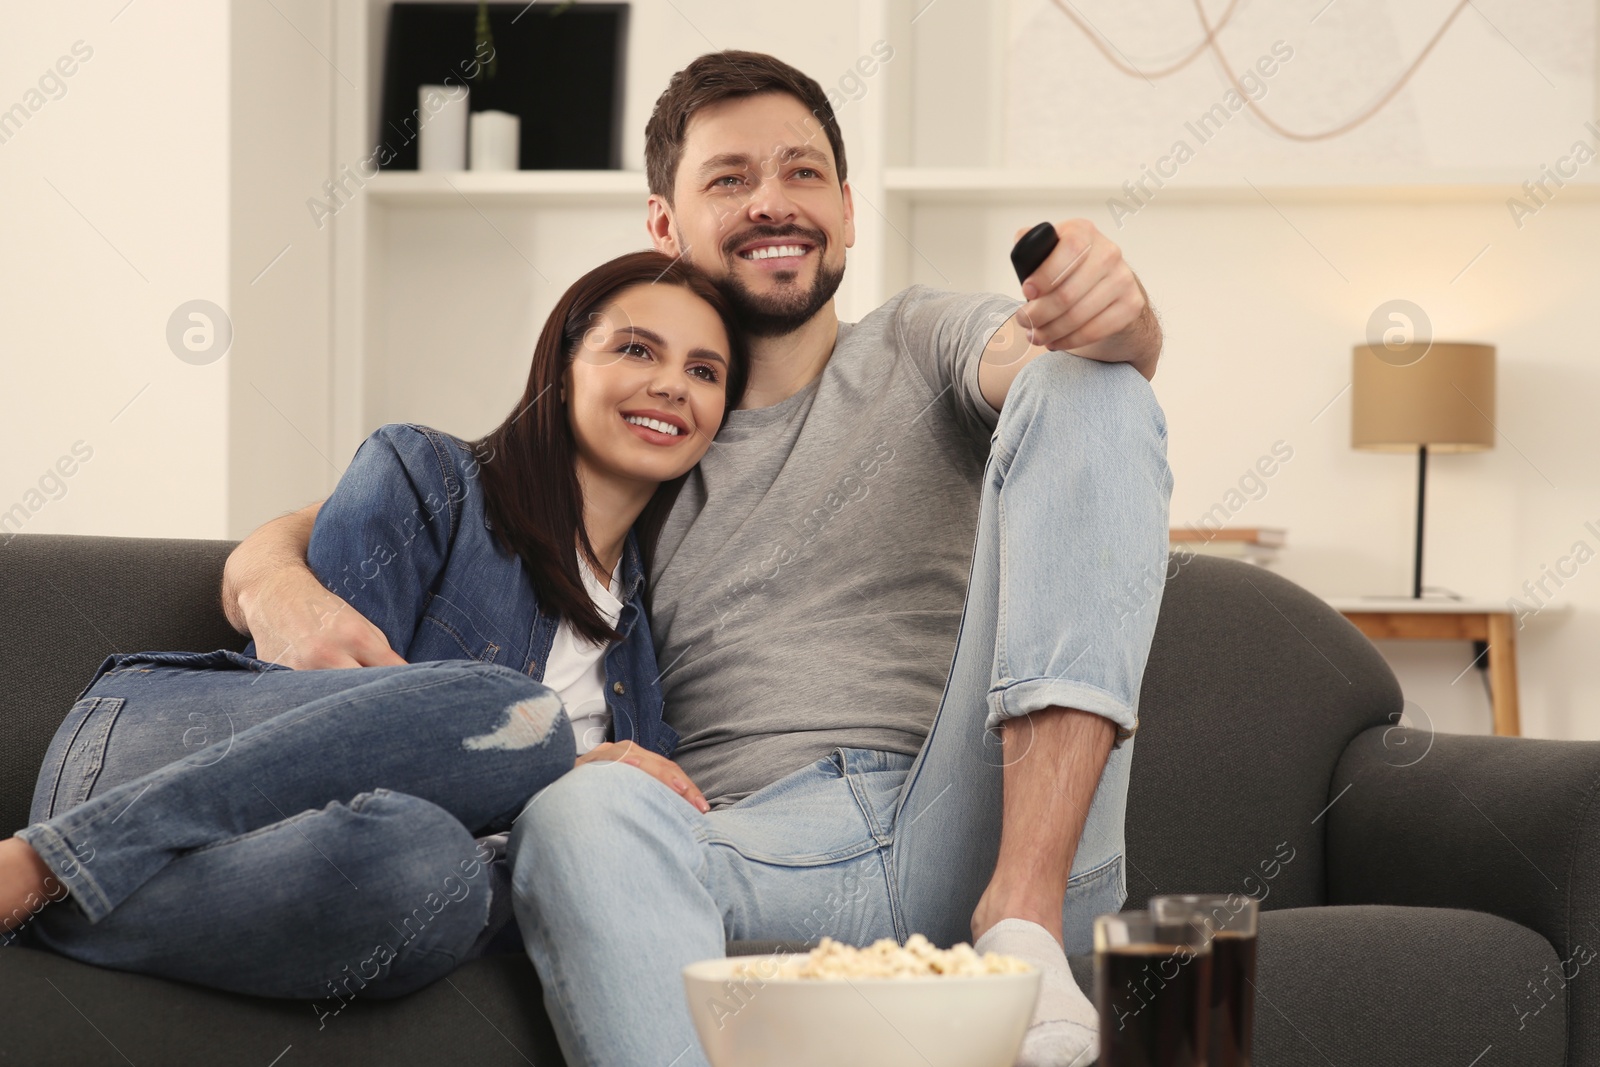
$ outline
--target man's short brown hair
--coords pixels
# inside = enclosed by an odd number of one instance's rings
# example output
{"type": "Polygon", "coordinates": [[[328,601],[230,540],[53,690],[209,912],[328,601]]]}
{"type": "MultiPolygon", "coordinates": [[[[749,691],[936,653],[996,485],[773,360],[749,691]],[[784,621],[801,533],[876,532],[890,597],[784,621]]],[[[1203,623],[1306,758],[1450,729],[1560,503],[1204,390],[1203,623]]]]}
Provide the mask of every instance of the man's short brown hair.
{"type": "MultiPolygon", "coordinates": [[[[734,50],[703,54],[673,76],[658,99],[645,130],[645,166],[650,191],[672,202],[673,185],[681,157],[689,120],[698,110],[724,100],[774,92],[788,93],[805,106],[826,135],[836,163],[840,184],[846,179],[845,150],[841,131],[826,93],[816,81],[795,68],[768,54],[734,50]]],[[[802,131],[808,141],[815,134],[815,126],[802,131]]]]}

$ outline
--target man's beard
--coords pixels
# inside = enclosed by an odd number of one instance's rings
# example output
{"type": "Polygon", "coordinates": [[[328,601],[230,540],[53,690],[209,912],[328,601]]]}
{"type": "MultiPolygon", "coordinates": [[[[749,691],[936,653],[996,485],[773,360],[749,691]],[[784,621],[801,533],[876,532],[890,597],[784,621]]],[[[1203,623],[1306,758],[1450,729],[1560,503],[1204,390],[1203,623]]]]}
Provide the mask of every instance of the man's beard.
{"type": "MultiPolygon", "coordinates": [[[[748,335],[754,337],[777,337],[793,332],[806,323],[832,299],[842,281],[844,265],[832,269],[824,260],[825,240],[820,233],[791,229],[786,232],[754,234],[754,236],[803,236],[813,241],[811,254],[818,256],[818,268],[812,284],[807,291],[788,283],[777,293],[759,294],[751,290],[736,273],[731,271],[723,280],[723,286],[740,327],[748,335]]],[[[785,283],[793,282],[791,272],[780,272],[775,278],[785,283]]],[[[738,237],[739,243],[745,243],[753,235],[748,231],[738,237]]]]}

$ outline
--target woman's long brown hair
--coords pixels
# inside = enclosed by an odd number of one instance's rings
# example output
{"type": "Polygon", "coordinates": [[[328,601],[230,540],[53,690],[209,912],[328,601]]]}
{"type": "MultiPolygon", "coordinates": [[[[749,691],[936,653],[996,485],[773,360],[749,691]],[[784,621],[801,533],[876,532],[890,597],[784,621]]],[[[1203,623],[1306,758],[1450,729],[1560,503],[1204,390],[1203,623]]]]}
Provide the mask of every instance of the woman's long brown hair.
{"type": "MultiPolygon", "coordinates": [[[[568,621],[577,633],[594,642],[618,639],[620,635],[600,616],[581,580],[577,551],[596,557],[583,521],[582,500],[576,469],[577,448],[562,398],[564,374],[600,311],[623,291],[638,285],[663,284],[679,286],[705,301],[721,318],[730,342],[725,411],[736,407],[743,393],[747,370],[744,343],[727,300],[713,282],[683,261],[653,250],[619,256],[587,273],[568,289],[552,310],[536,344],[526,390],[505,422],[471,446],[479,464],[487,512],[500,545],[520,558],[535,587],[542,608],[568,621]]],[[[634,524],[647,572],[660,529],[687,475],[662,483],[634,524]]]]}

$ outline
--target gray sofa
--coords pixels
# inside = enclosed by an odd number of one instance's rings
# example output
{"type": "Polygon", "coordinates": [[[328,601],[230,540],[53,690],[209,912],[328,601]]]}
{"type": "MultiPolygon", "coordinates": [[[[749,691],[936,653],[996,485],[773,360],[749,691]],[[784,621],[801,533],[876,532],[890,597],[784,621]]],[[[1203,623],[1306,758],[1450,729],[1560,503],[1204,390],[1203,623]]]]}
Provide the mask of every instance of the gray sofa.
{"type": "MultiPolygon", "coordinates": [[[[1130,908],[1157,891],[1242,891],[1262,898],[1256,1044],[1258,1065],[1600,1065],[1600,835],[1594,801],[1600,781],[1600,744],[1439,735],[1395,727],[1403,701],[1395,679],[1370,643],[1320,600],[1279,576],[1230,561],[1191,557],[1174,563],[1146,676],[1128,816],[1130,908]]],[[[321,1026],[308,1003],[256,999],[82,965],[20,944],[0,951],[0,1064],[475,1064],[561,1064],[533,970],[519,955],[490,956],[405,999],[353,1003],[321,1026]]],[[[18,536],[0,549],[0,834],[24,824],[39,761],[57,725],[100,660],[113,650],[240,648],[216,603],[225,542],[18,536]]]]}

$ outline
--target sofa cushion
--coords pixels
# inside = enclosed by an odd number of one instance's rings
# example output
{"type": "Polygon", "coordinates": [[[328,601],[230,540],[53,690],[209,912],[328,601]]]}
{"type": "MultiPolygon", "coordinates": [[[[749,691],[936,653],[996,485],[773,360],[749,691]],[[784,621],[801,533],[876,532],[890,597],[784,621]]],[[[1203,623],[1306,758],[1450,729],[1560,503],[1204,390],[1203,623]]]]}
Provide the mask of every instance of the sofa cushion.
{"type": "Polygon", "coordinates": [[[1466,1065],[1488,1062],[1485,1053],[1492,1048],[1493,1063],[1535,1067],[1565,1063],[1566,999],[1555,982],[1544,996],[1535,1000],[1528,987],[1559,968],[1559,959],[1550,943],[1530,929],[1486,913],[1450,909],[1353,906],[1271,912],[1263,914],[1258,969],[1257,1043],[1259,1064],[1333,1063],[1466,1065]]]}

